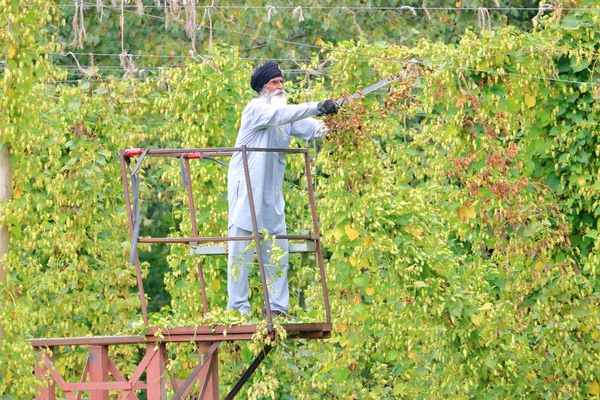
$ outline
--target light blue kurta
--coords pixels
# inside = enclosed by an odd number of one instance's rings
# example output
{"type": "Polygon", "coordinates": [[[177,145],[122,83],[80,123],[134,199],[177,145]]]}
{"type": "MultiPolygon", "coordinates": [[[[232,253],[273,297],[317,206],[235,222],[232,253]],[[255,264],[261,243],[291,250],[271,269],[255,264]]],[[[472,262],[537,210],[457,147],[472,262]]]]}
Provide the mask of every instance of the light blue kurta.
{"type": "MultiPolygon", "coordinates": [[[[241,125],[235,145],[260,148],[288,148],[292,135],[310,140],[320,136],[320,130],[324,127],[324,123],[311,117],[317,113],[317,102],[294,105],[272,106],[260,98],[255,98],[249,102],[242,114],[241,125]]],[[[273,152],[248,152],[248,162],[258,227],[259,231],[265,228],[271,233],[279,233],[286,229],[284,209],[285,205],[282,189],[287,154],[273,152]]],[[[229,226],[235,225],[247,231],[253,231],[241,153],[236,153],[231,158],[228,174],[229,226]]]]}
{"type": "MultiPolygon", "coordinates": [[[[246,146],[260,148],[288,148],[292,135],[309,140],[316,138],[326,129],[323,122],[309,117],[317,113],[317,103],[307,103],[298,105],[273,106],[259,98],[251,100],[243,112],[240,130],[234,147],[246,146]]],[[[258,227],[259,231],[265,228],[272,234],[286,234],[286,228],[282,187],[286,162],[286,154],[273,152],[248,152],[248,162],[258,227]]],[[[251,236],[253,230],[241,152],[232,156],[229,166],[228,181],[229,221],[228,232],[229,236],[251,236]]],[[[251,241],[230,241],[229,246],[228,271],[228,309],[238,310],[243,314],[248,314],[251,308],[248,299],[248,278],[254,255],[252,251],[247,249],[251,241]]],[[[271,264],[269,251],[271,244],[266,242],[260,246],[266,274],[269,302],[272,311],[288,312],[289,302],[287,240],[277,239],[276,244],[286,253],[278,265],[271,264]]]]}

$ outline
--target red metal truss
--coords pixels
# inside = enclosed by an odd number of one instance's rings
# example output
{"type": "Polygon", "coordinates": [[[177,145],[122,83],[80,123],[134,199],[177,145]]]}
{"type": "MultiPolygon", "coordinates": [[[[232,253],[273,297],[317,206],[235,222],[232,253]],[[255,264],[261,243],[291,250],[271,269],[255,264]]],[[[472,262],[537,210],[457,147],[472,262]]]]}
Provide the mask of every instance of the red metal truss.
{"type": "MultiPolygon", "coordinates": [[[[155,336],[157,328],[151,329],[144,337],[135,335],[121,336],[100,336],[60,338],[33,339],[29,341],[38,353],[35,371],[37,377],[44,383],[36,400],[56,400],[56,389],[60,389],[68,400],[80,400],[83,392],[89,392],[89,400],[108,400],[110,391],[120,391],[119,400],[133,400],[138,399],[134,389],[146,390],[148,400],[167,400],[166,389],[169,384],[175,391],[174,399],[185,399],[196,383],[200,385],[200,399],[218,399],[218,348],[221,342],[228,341],[251,340],[257,329],[257,325],[230,326],[216,326],[212,329],[204,327],[182,327],[166,330],[161,330],[162,338],[155,336]],[[166,343],[188,343],[195,342],[198,347],[200,361],[185,381],[176,380],[166,374],[166,367],[170,362],[166,349],[166,343]],[[55,349],[62,346],[85,346],[88,350],[88,357],[79,382],[67,382],[54,366],[55,349]],[[125,378],[108,355],[108,346],[146,344],[146,353],[129,378],[125,378]],[[140,380],[145,372],[145,381],[140,380]]],[[[282,324],[290,339],[325,339],[331,336],[331,323],[305,323],[303,324],[282,324]]],[[[253,369],[239,380],[239,387],[248,379],[253,369]]],[[[256,365],[264,358],[265,354],[260,359],[256,365]]]]}

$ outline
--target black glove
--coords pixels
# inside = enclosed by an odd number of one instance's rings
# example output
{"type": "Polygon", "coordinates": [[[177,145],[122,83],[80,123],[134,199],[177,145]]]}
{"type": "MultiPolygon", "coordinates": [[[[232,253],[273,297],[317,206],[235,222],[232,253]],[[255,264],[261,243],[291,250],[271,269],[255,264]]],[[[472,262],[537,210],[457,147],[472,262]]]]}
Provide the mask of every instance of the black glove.
{"type": "Polygon", "coordinates": [[[321,116],[326,115],[335,114],[338,112],[339,108],[340,107],[338,103],[333,100],[329,99],[328,99],[318,103],[317,108],[318,112],[315,116],[321,116]]]}

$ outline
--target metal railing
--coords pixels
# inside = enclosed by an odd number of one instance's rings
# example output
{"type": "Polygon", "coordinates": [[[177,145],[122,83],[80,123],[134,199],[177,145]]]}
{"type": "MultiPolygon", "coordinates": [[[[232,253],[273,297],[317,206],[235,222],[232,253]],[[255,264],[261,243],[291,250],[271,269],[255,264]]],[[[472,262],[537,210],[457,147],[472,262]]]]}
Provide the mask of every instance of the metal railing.
{"type": "MultiPolygon", "coordinates": [[[[135,267],[142,314],[145,324],[148,325],[148,315],[141,269],[137,248],[139,243],[185,243],[190,244],[253,240],[258,250],[262,236],[259,231],[248,161],[248,152],[273,152],[289,154],[302,154],[304,158],[304,170],[306,178],[313,232],[308,234],[293,234],[277,235],[277,239],[304,240],[314,243],[314,246],[308,246],[305,251],[315,253],[319,270],[324,302],[326,322],[331,323],[331,314],[326,281],[319,228],[308,148],[297,149],[269,148],[250,148],[243,146],[239,148],[204,148],[182,149],[143,149],[139,148],[123,150],[120,153],[121,170],[132,246],[130,260],[135,267]],[[236,153],[241,153],[244,171],[244,176],[248,193],[250,216],[253,228],[253,236],[223,237],[199,237],[192,184],[190,160],[214,159],[214,157],[232,156],[236,153]],[[182,175],[187,184],[188,203],[191,225],[192,237],[140,237],[139,179],[138,175],[140,167],[147,157],[174,157],[182,159],[182,175]],[[132,171],[127,171],[133,157],[137,157],[137,162],[132,171]]],[[[256,251],[266,312],[268,328],[272,330],[272,319],[264,263],[261,252],[256,251]]],[[[197,266],[204,313],[209,312],[202,263],[199,262],[197,266]]]]}

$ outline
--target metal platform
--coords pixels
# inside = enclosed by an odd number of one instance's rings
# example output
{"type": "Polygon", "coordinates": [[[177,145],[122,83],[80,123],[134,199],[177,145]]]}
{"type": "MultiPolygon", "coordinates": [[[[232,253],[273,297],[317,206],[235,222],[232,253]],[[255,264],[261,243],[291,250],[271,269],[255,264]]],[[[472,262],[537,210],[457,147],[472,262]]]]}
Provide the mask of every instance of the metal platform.
{"type": "MultiPolygon", "coordinates": [[[[188,342],[216,342],[246,340],[250,340],[257,329],[257,325],[224,326],[220,325],[211,328],[203,326],[193,327],[181,327],[169,329],[151,328],[144,336],[134,335],[104,336],[92,336],[61,338],[38,338],[29,340],[32,346],[36,348],[63,346],[102,346],[126,344],[134,344],[188,342]],[[154,335],[160,331],[161,337],[154,335]]],[[[292,324],[281,324],[288,334],[287,339],[301,339],[305,338],[316,339],[325,339],[331,337],[332,323],[294,323],[292,324]]]]}
{"type": "MultiPolygon", "coordinates": [[[[257,329],[257,325],[227,326],[218,325],[212,328],[204,327],[180,327],[172,329],[163,329],[153,328],[144,335],[95,336],[64,338],[42,338],[29,340],[31,344],[38,353],[35,373],[39,378],[48,377],[48,384],[40,388],[40,394],[35,398],[41,400],[56,400],[57,389],[61,390],[68,400],[79,400],[84,391],[90,393],[90,400],[109,400],[109,391],[120,391],[119,400],[139,399],[133,390],[145,390],[148,400],[166,400],[166,389],[169,385],[175,393],[172,399],[182,399],[188,396],[194,385],[199,381],[201,399],[219,399],[218,370],[218,349],[221,343],[228,341],[251,340],[257,329]],[[194,342],[198,345],[200,362],[185,380],[168,379],[166,368],[169,362],[166,344],[171,343],[176,344],[194,342]],[[80,382],[67,382],[54,366],[55,350],[64,346],[86,346],[89,352],[80,382]],[[109,356],[109,346],[135,345],[146,344],[146,353],[137,366],[134,372],[127,378],[123,376],[109,356]]],[[[331,337],[332,323],[299,323],[280,325],[287,331],[287,339],[325,339],[331,337]]],[[[257,367],[272,349],[266,345],[225,398],[232,400],[257,367]]]]}

